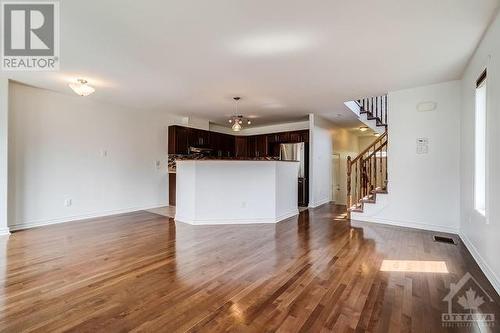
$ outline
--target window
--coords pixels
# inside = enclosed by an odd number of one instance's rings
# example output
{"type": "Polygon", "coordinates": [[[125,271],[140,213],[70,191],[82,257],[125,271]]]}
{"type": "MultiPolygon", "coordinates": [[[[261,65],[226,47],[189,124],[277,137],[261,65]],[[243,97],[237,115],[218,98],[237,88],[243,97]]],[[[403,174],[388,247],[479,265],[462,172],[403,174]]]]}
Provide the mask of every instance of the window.
{"type": "Polygon", "coordinates": [[[486,213],[486,133],[487,87],[487,71],[485,70],[480,76],[476,83],[475,104],[475,144],[474,193],[474,204],[477,211],[483,215],[486,213]]]}

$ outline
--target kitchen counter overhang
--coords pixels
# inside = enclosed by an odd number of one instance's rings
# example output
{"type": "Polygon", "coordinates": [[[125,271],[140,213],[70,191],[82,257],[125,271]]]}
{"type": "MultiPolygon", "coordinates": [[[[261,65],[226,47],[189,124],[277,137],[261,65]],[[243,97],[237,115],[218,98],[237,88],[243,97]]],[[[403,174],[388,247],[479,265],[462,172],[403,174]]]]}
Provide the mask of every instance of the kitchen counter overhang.
{"type": "Polygon", "coordinates": [[[226,224],[275,223],[298,214],[297,200],[298,192],[298,184],[297,180],[299,163],[294,161],[246,161],[231,160],[177,160],[176,214],[175,221],[198,225],[226,224]]]}

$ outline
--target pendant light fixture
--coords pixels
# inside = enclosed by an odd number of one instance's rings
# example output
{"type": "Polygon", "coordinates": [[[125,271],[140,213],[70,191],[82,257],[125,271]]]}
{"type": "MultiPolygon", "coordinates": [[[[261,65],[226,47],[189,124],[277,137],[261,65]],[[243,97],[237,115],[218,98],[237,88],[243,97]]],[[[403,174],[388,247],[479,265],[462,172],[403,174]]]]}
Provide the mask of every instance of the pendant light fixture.
{"type": "Polygon", "coordinates": [[[245,121],[249,126],[252,122],[248,119],[245,120],[243,116],[242,115],[238,115],[238,105],[241,98],[241,97],[236,96],[232,98],[234,100],[236,105],[235,107],[236,115],[232,116],[229,120],[229,123],[233,124],[232,126],[232,130],[236,132],[241,131],[243,122],[245,121]]]}

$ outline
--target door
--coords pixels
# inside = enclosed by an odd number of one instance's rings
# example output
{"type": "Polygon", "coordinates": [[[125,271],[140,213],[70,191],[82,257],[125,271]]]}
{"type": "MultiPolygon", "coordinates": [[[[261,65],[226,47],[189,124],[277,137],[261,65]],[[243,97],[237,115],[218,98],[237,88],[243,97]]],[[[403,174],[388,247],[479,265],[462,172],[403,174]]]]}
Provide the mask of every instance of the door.
{"type": "Polygon", "coordinates": [[[337,154],[337,153],[332,155],[332,173],[333,171],[332,177],[333,181],[332,182],[332,200],[337,204],[345,204],[342,202],[341,193],[341,185],[342,179],[341,175],[340,154],[337,154]]]}

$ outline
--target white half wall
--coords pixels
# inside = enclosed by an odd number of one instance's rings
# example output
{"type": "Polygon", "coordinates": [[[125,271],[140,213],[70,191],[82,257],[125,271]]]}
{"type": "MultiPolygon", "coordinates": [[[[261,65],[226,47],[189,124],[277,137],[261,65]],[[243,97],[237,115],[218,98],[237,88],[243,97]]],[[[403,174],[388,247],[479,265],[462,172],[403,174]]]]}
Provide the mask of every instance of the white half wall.
{"type": "Polygon", "coordinates": [[[9,226],[12,230],[91,217],[100,216],[166,205],[168,200],[167,147],[167,127],[172,124],[181,124],[183,119],[168,115],[128,109],[123,107],[97,102],[91,97],[84,98],[31,87],[10,82],[10,126],[9,196],[13,199],[10,203],[9,226]]]}
{"type": "Polygon", "coordinates": [[[331,201],[332,177],[333,179],[332,168],[333,140],[333,134],[332,130],[334,126],[331,122],[317,115],[310,114],[309,122],[310,134],[310,138],[309,173],[309,206],[313,208],[331,201]]]}
{"type": "Polygon", "coordinates": [[[389,105],[388,114],[389,141],[388,152],[389,193],[383,205],[377,202],[377,209],[370,210],[374,213],[367,215],[365,212],[362,220],[425,229],[458,233],[460,214],[459,198],[460,192],[460,80],[421,87],[391,92],[388,96],[389,105]],[[427,154],[417,154],[416,143],[418,138],[428,138],[429,146],[427,154]],[[434,111],[422,112],[417,111],[417,104],[430,101],[437,103],[437,107],[434,111]]]}
{"type": "Polygon", "coordinates": [[[498,257],[500,250],[499,238],[500,234],[500,191],[500,44],[500,13],[492,23],[465,71],[461,88],[462,94],[461,153],[461,237],[476,260],[499,294],[500,294],[500,261],[498,257]],[[486,218],[474,210],[474,134],[475,96],[476,80],[487,66],[487,180],[487,205],[486,218]]]}
{"type": "Polygon", "coordinates": [[[176,221],[198,225],[264,223],[275,223],[298,214],[297,200],[298,190],[297,176],[299,163],[290,161],[249,161],[227,160],[177,160],[176,221]]]}

